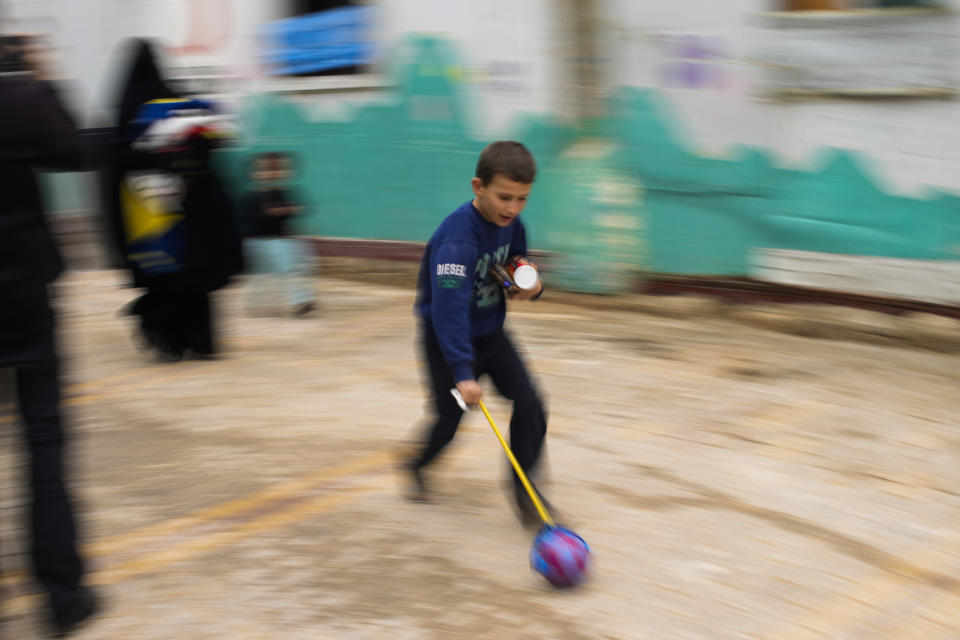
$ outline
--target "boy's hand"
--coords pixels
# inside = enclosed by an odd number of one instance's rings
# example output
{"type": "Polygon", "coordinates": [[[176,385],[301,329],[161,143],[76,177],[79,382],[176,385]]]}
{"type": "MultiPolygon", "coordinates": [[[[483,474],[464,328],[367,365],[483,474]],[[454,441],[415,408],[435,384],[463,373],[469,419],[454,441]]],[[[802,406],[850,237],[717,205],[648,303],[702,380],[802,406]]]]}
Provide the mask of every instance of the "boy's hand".
{"type": "Polygon", "coordinates": [[[532,289],[526,290],[521,289],[518,287],[513,287],[507,292],[511,300],[530,300],[538,295],[543,290],[543,284],[541,279],[538,279],[535,285],[532,289]]]}
{"type": "Polygon", "coordinates": [[[482,397],[482,390],[479,384],[474,380],[465,380],[456,383],[456,387],[462,396],[465,403],[469,405],[475,405],[482,397]]]}

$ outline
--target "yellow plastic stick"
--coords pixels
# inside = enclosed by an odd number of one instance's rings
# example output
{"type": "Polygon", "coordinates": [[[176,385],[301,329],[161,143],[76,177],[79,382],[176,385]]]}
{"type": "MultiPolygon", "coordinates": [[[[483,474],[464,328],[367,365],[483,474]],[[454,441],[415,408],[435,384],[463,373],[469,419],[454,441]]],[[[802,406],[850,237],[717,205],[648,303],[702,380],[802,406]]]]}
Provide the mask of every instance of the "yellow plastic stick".
{"type": "Polygon", "coordinates": [[[482,400],[478,400],[478,404],[484,414],[497,437],[513,467],[530,497],[537,511],[544,523],[550,526],[555,526],[554,522],[546,510],[535,490],[531,484],[524,471],[519,464],[482,400]]]}

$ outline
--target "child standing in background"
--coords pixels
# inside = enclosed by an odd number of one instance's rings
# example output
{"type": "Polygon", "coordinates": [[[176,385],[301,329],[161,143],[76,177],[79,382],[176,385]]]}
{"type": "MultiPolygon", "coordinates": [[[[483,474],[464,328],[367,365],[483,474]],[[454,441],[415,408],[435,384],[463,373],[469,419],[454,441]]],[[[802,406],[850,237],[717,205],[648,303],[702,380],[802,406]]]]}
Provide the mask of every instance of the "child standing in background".
{"type": "Polygon", "coordinates": [[[305,251],[303,241],[290,235],[290,220],[304,210],[289,185],[293,172],[293,161],[290,155],[280,152],[264,152],[254,157],[251,172],[253,187],[242,199],[241,213],[245,234],[245,248],[252,276],[247,293],[247,311],[259,308],[270,290],[270,280],[280,278],[287,304],[296,316],[306,315],[316,307],[312,284],[309,252],[305,251]]]}

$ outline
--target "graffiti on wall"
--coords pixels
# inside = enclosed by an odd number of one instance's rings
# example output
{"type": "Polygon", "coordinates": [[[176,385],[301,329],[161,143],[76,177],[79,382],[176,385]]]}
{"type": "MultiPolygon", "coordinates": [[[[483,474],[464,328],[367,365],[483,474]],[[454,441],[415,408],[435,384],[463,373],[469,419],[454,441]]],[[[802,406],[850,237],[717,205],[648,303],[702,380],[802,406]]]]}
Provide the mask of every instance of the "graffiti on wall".
{"type": "Polygon", "coordinates": [[[691,34],[670,34],[661,36],[659,40],[660,50],[664,60],[659,67],[659,78],[662,85],[668,88],[717,91],[729,89],[733,83],[729,69],[725,62],[730,59],[730,44],[725,38],[714,36],[706,36],[691,34]]]}

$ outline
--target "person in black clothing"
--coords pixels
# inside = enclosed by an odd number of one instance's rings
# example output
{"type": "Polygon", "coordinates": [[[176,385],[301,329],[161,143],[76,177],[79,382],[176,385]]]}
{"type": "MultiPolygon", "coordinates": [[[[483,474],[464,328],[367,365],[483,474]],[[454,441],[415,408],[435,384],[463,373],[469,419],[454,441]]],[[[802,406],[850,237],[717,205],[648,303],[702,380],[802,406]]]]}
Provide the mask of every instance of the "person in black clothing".
{"type": "Polygon", "coordinates": [[[119,100],[119,115],[114,137],[107,150],[108,162],[103,172],[104,198],[116,245],[133,276],[133,285],[148,290],[127,309],[140,318],[140,331],[148,345],[170,359],[179,360],[188,349],[204,357],[216,353],[209,293],[225,286],[242,269],[241,246],[230,201],[220,179],[210,164],[211,153],[221,140],[210,119],[216,113],[208,102],[176,98],[159,73],[150,43],[137,39],[133,44],[133,63],[119,100]],[[161,232],[146,236],[134,216],[143,216],[142,209],[160,206],[167,207],[157,219],[164,221],[161,232]],[[177,121],[166,137],[154,135],[148,127],[151,118],[177,121]],[[158,117],[150,111],[151,105],[162,112],[158,117]]]}
{"type": "Polygon", "coordinates": [[[46,222],[34,171],[38,169],[86,169],[91,157],[82,138],[51,85],[34,64],[32,73],[0,74],[0,224],[0,366],[15,369],[18,401],[30,460],[30,510],[31,556],[35,574],[47,595],[47,603],[54,634],[62,638],[93,613],[97,602],[92,590],[83,585],[84,566],[77,548],[75,518],[65,470],[66,441],[61,417],[59,367],[54,328],[55,318],[48,296],[48,285],[58,277],[64,265],[46,222]]]}
{"type": "Polygon", "coordinates": [[[253,157],[251,175],[255,187],[244,195],[241,207],[241,215],[245,238],[244,245],[252,274],[247,297],[247,308],[251,311],[260,305],[269,276],[280,277],[288,303],[295,315],[302,316],[314,309],[314,297],[310,274],[309,254],[304,250],[304,242],[290,234],[290,220],[302,212],[303,207],[288,184],[292,176],[292,157],[282,152],[265,152],[253,157]]]}

